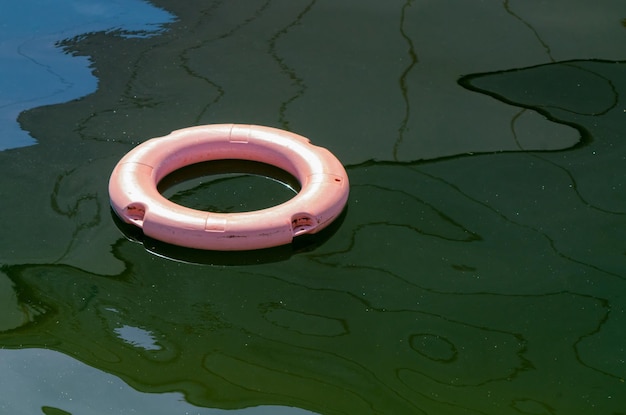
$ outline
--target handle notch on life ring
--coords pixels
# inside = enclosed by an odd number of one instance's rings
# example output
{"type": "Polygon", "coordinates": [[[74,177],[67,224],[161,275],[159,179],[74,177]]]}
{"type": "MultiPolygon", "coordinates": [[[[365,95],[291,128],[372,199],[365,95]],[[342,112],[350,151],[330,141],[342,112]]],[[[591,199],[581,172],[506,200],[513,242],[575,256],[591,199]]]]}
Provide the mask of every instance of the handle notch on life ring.
{"type": "Polygon", "coordinates": [[[310,215],[306,213],[298,213],[292,217],[292,221],[291,221],[293,232],[293,236],[296,236],[304,234],[309,233],[315,228],[317,224],[315,219],[310,215]]]}
{"type": "Polygon", "coordinates": [[[135,223],[142,223],[145,216],[146,210],[146,206],[141,203],[132,203],[125,207],[123,214],[124,218],[135,223]]]}

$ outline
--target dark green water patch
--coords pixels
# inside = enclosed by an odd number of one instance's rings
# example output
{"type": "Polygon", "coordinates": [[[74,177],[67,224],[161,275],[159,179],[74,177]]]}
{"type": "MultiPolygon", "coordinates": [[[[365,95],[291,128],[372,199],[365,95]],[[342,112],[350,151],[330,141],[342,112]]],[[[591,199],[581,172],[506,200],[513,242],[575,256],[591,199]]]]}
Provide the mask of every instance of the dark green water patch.
{"type": "Polygon", "coordinates": [[[194,164],[178,170],[168,175],[158,184],[158,189],[165,197],[178,204],[194,209],[213,212],[230,213],[259,210],[278,205],[292,198],[300,190],[300,184],[292,175],[276,167],[262,163],[240,160],[221,160],[194,164]]]}

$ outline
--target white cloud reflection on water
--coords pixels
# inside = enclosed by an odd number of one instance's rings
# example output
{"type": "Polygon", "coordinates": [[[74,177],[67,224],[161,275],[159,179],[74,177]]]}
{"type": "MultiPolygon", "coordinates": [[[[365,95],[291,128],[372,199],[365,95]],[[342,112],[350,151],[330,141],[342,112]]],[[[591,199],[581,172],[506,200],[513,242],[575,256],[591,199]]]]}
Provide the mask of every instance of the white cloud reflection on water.
{"type": "Polygon", "coordinates": [[[23,349],[19,350],[0,350],[0,388],[2,392],[0,399],[0,412],[15,415],[29,415],[42,413],[42,408],[49,410],[65,411],[72,414],[93,415],[106,413],[119,415],[141,413],[149,414],[222,415],[314,415],[316,413],[298,408],[282,406],[265,405],[235,410],[227,410],[197,407],[187,403],[181,393],[164,393],[156,394],[139,392],[129,386],[117,377],[89,366],[77,360],[58,352],[44,349],[23,349]]]}

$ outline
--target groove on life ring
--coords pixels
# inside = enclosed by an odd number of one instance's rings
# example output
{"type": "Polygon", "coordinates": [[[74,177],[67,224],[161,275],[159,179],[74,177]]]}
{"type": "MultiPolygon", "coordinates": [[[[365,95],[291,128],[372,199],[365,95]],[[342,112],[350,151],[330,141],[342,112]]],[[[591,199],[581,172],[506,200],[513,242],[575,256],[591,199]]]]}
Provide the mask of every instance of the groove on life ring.
{"type": "Polygon", "coordinates": [[[287,131],[257,125],[215,124],[177,130],[165,136],[151,139],[137,146],[123,157],[115,167],[109,180],[109,192],[112,209],[125,222],[140,227],[145,235],[170,244],[197,249],[229,251],[268,248],[290,243],[295,236],[316,233],[327,226],[340,215],[346,205],[349,192],[349,180],[343,165],[327,149],[310,144],[307,138],[287,131]],[[237,159],[261,162],[278,167],[293,175],[301,183],[301,189],[292,199],[270,208],[254,211],[234,213],[218,213],[196,210],[173,203],[159,193],[156,185],[169,173],[195,163],[224,159],[237,159]]]}

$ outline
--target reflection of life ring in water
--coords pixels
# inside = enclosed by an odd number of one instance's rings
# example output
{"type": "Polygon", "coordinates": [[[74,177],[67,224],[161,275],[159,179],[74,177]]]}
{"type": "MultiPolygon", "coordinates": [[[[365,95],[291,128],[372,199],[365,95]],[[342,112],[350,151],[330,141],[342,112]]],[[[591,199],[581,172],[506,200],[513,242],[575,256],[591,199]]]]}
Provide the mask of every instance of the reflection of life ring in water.
{"type": "Polygon", "coordinates": [[[348,177],[342,164],[327,149],[312,145],[307,138],[275,128],[249,125],[217,124],[177,130],[166,136],[152,139],[141,144],[124,156],[113,170],[109,184],[109,191],[112,208],[121,219],[142,228],[145,235],[164,242],[185,247],[210,250],[248,250],[273,247],[290,243],[295,236],[316,233],[327,226],[340,215],[347,201],[349,190],[348,177]],[[156,186],[167,174],[192,164],[206,161],[236,159],[256,161],[275,166],[293,175],[301,183],[301,191],[291,199],[274,207],[255,211],[234,213],[215,213],[192,209],[173,203],[159,193],[156,186]]]}

